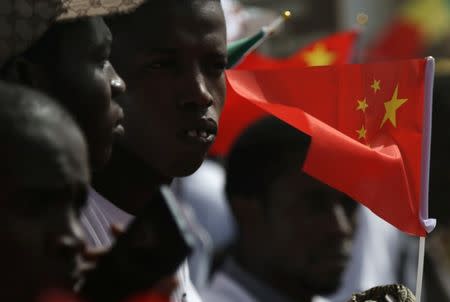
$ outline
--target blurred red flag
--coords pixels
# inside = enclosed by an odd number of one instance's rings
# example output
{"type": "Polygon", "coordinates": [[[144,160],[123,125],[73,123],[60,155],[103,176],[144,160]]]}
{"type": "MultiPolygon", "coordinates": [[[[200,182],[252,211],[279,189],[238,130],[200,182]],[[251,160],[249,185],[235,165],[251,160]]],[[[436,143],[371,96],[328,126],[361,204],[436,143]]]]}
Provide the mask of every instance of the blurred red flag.
{"type": "Polygon", "coordinates": [[[372,46],[368,48],[367,57],[367,62],[372,62],[384,60],[392,60],[416,58],[424,56],[427,49],[448,39],[450,32],[450,1],[446,0],[410,0],[402,2],[390,23],[383,29],[373,42],[372,46]]]}
{"type": "Polygon", "coordinates": [[[400,18],[393,21],[379,36],[368,50],[366,61],[371,62],[387,60],[409,59],[423,56],[426,47],[425,44],[425,40],[423,34],[420,30],[420,27],[416,24],[400,18]]]}
{"type": "Polygon", "coordinates": [[[287,58],[273,58],[262,55],[255,51],[249,54],[235,69],[261,69],[284,68],[319,66],[349,63],[352,57],[355,43],[359,34],[358,31],[353,30],[351,31],[343,32],[332,35],[317,41],[302,49],[293,55],[287,58]]]}
{"type": "MultiPolygon", "coordinates": [[[[285,59],[277,59],[269,58],[255,52],[250,53],[235,69],[240,70],[248,69],[253,70],[261,69],[296,68],[312,65],[332,65],[349,63],[359,33],[356,31],[349,31],[333,35],[318,41],[301,50],[292,57],[285,59]],[[305,57],[309,57],[309,64],[305,61],[305,57]]],[[[228,152],[230,145],[233,141],[240,133],[244,129],[252,122],[266,114],[264,111],[252,109],[253,105],[237,103],[227,100],[223,111],[221,117],[218,137],[210,150],[209,154],[213,156],[223,156],[228,152]]]]}
{"type": "Polygon", "coordinates": [[[312,137],[312,142],[303,170],[309,174],[350,196],[365,205],[382,218],[406,233],[422,236],[433,228],[433,221],[427,219],[427,200],[421,188],[424,176],[428,166],[422,166],[422,160],[427,159],[428,153],[423,157],[422,146],[429,137],[424,135],[425,126],[429,125],[424,123],[425,75],[426,60],[409,60],[382,64],[344,65],[283,70],[245,71],[227,71],[229,87],[227,102],[231,102],[248,110],[245,114],[254,115],[264,112],[274,115],[312,137]]]}

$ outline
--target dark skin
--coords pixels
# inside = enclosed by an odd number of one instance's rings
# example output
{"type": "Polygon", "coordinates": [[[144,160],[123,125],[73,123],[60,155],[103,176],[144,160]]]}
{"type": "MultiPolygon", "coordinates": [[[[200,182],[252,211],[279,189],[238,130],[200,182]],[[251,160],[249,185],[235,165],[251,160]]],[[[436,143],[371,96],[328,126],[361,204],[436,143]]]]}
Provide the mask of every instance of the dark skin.
{"type": "MultiPolygon", "coordinates": [[[[0,113],[0,123],[2,130],[2,136],[5,140],[0,155],[4,161],[3,168],[0,174],[0,180],[3,185],[0,194],[0,210],[3,224],[0,233],[2,267],[5,273],[0,276],[2,287],[0,294],[0,301],[9,301],[28,302],[33,301],[50,289],[64,289],[70,292],[75,284],[79,261],[83,247],[79,213],[85,203],[89,178],[87,148],[80,130],[68,116],[50,102],[37,100],[45,96],[31,94],[26,96],[38,103],[27,103],[22,109],[15,107],[13,117],[6,120],[4,112],[0,113]],[[16,120],[15,126],[8,127],[16,120]]],[[[2,106],[8,106],[3,95],[2,106]]]]}
{"type": "MultiPolygon", "coordinates": [[[[119,207],[132,214],[139,214],[144,206],[150,201],[155,189],[162,184],[169,183],[175,177],[191,174],[200,166],[214,140],[221,110],[224,104],[225,92],[226,38],[225,23],[220,2],[208,0],[184,1],[172,0],[166,1],[160,0],[148,2],[124,19],[111,21],[110,25],[115,38],[112,51],[112,61],[127,82],[128,88],[127,94],[118,99],[127,117],[124,123],[126,134],[115,147],[112,159],[105,168],[94,176],[94,188],[119,207]]],[[[120,298],[124,291],[115,295],[110,287],[102,291],[97,285],[114,284],[114,274],[108,274],[88,280],[83,293],[87,299],[94,297],[94,301],[109,301],[120,298]],[[88,289],[93,287],[97,292],[88,289]]],[[[146,276],[150,272],[146,271],[136,272],[129,278],[146,276]]],[[[123,255],[123,259],[129,261],[129,257],[123,255]]],[[[140,237],[145,236],[145,229],[140,237]]],[[[129,293],[133,293],[134,289],[130,289],[129,293]]],[[[155,285],[149,284],[148,289],[155,285]]]]}
{"type": "Polygon", "coordinates": [[[310,301],[314,295],[325,295],[334,292],[340,284],[340,279],[350,255],[350,249],[354,227],[354,218],[356,204],[343,194],[329,187],[307,175],[295,167],[288,169],[270,185],[263,197],[250,199],[236,196],[231,198],[231,205],[240,229],[240,236],[238,240],[235,258],[241,266],[286,296],[296,301],[310,301]]]}
{"type": "Polygon", "coordinates": [[[15,59],[11,65],[7,74],[8,79],[27,85],[51,95],[61,103],[75,118],[87,139],[89,150],[91,166],[96,169],[104,165],[110,157],[114,137],[123,134],[123,129],[120,124],[123,117],[122,109],[112,100],[125,91],[125,85],[123,81],[117,74],[109,61],[110,50],[113,36],[101,17],[92,17],[65,23],[55,23],[50,30],[52,36],[40,46],[45,52],[47,48],[51,49],[49,57],[32,55],[36,50],[31,49],[28,54],[15,59]]]}
{"type": "Polygon", "coordinates": [[[119,207],[135,215],[149,199],[155,188],[161,184],[168,183],[175,177],[188,175],[194,172],[201,164],[214,140],[221,111],[224,104],[225,92],[224,68],[226,64],[226,37],[225,24],[220,2],[204,0],[190,1],[149,1],[142,6],[124,22],[111,21],[111,26],[115,39],[113,44],[112,61],[129,86],[127,94],[118,99],[127,117],[124,123],[127,133],[119,142],[119,146],[115,150],[111,161],[105,169],[95,176],[94,187],[119,207]]]}

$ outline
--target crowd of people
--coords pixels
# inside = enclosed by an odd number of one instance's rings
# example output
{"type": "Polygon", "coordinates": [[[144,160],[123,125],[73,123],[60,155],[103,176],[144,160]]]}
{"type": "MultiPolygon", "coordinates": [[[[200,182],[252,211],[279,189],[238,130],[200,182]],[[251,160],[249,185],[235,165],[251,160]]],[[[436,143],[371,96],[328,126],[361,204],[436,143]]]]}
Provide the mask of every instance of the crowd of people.
{"type": "MultiPolygon", "coordinates": [[[[188,302],[389,301],[408,302],[415,301],[408,278],[415,277],[416,248],[412,239],[384,225],[348,196],[301,171],[310,143],[310,138],[275,117],[263,117],[241,133],[225,159],[211,158],[207,154],[217,135],[219,121],[226,97],[227,31],[229,11],[237,2],[208,0],[0,0],[0,132],[3,136],[0,205],[4,223],[0,232],[1,254],[5,268],[0,278],[0,301],[35,302],[188,302]]],[[[445,146],[450,143],[444,124],[446,120],[445,76],[437,84],[436,136],[432,161],[431,195],[436,199],[436,212],[444,223],[449,212],[445,202],[448,176],[445,146]]],[[[447,267],[439,266],[448,253],[446,226],[435,235],[428,255],[425,288],[429,301],[450,299],[447,267]]],[[[274,16],[265,12],[262,24],[274,16]]]]}

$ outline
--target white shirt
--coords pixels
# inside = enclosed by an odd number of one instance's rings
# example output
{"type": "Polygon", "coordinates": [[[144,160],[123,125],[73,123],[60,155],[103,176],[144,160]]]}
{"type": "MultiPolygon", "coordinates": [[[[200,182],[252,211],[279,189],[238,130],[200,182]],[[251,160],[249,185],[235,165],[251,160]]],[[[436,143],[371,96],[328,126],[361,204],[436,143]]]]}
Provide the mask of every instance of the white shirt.
{"type": "Polygon", "coordinates": [[[218,302],[291,302],[293,301],[260,280],[256,277],[239,266],[233,259],[228,258],[221,270],[215,273],[212,279],[210,286],[202,293],[202,297],[205,301],[218,302]]]}
{"type": "MultiPolygon", "coordinates": [[[[81,216],[81,221],[84,228],[86,239],[89,246],[96,247],[108,247],[112,245],[114,241],[114,237],[111,231],[111,225],[115,224],[127,226],[134,217],[114,205],[91,188],[89,194],[87,204],[83,210],[81,216]]],[[[177,272],[177,278],[180,285],[173,295],[171,300],[174,302],[202,302],[190,279],[187,261],[185,261],[180,267],[177,272]]]]}

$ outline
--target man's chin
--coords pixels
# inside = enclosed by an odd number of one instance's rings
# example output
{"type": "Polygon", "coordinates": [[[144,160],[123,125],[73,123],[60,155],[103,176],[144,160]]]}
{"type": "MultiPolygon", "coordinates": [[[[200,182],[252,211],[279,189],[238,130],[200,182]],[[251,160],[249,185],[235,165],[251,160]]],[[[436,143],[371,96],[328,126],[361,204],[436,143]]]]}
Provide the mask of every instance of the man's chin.
{"type": "Polygon", "coordinates": [[[203,157],[200,157],[196,158],[187,158],[179,160],[173,165],[171,170],[169,174],[170,177],[184,177],[189,176],[196,172],[199,169],[203,162],[205,158],[203,157]]]}

